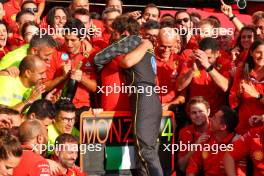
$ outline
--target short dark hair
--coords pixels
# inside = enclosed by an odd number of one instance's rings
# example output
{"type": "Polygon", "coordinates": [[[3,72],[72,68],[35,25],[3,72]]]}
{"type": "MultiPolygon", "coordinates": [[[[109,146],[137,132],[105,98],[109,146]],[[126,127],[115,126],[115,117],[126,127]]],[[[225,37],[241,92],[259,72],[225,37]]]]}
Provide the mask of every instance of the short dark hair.
{"type": "Polygon", "coordinates": [[[73,15],[71,16],[75,17],[75,15],[85,15],[90,17],[90,14],[88,10],[83,8],[77,8],[73,13],[73,15]]]}
{"type": "Polygon", "coordinates": [[[35,4],[37,7],[37,4],[32,0],[27,0],[23,2],[21,6],[21,9],[23,9],[23,7],[27,4],[35,4]]]}
{"type": "Polygon", "coordinates": [[[160,10],[154,3],[150,3],[146,5],[144,9],[144,11],[148,8],[154,8],[158,9],[159,15],[157,16],[160,16],[160,10]]]}
{"type": "Polygon", "coordinates": [[[229,107],[227,106],[222,106],[220,109],[220,111],[222,111],[224,115],[223,115],[221,119],[222,119],[221,122],[226,125],[228,133],[229,132],[234,132],[236,127],[237,127],[239,120],[237,113],[229,107]]]}
{"type": "Polygon", "coordinates": [[[37,34],[35,34],[32,38],[29,44],[29,48],[32,48],[41,46],[45,44],[46,45],[49,47],[53,48],[57,47],[58,44],[57,44],[56,40],[53,39],[53,37],[47,34],[43,35],[37,34]]]}
{"type": "Polygon", "coordinates": [[[56,110],[56,116],[58,116],[58,115],[61,111],[70,112],[75,112],[76,114],[76,108],[72,102],[65,100],[58,100],[60,101],[56,102],[55,106],[56,110]]]}
{"type": "Polygon", "coordinates": [[[55,106],[51,103],[53,102],[43,99],[39,99],[41,100],[35,100],[37,101],[33,102],[29,109],[27,113],[27,115],[34,113],[36,117],[36,119],[43,120],[48,117],[50,119],[54,119],[56,114],[55,106]]]}
{"type": "Polygon", "coordinates": [[[25,38],[25,34],[26,30],[29,26],[34,26],[38,28],[39,28],[38,24],[37,23],[32,21],[27,21],[29,22],[24,23],[21,30],[21,34],[23,38],[25,38]]]}
{"type": "Polygon", "coordinates": [[[159,22],[158,22],[154,20],[148,20],[147,22],[143,24],[143,29],[147,30],[154,29],[160,29],[160,25],[159,22]]]}
{"type": "Polygon", "coordinates": [[[72,135],[70,134],[69,134],[64,133],[60,135],[56,138],[55,143],[55,145],[62,144],[64,144],[68,142],[71,143],[78,143],[78,139],[72,135]]]}
{"type": "Polygon", "coordinates": [[[69,12],[63,7],[57,6],[56,6],[54,7],[47,13],[46,20],[47,24],[51,26],[52,27],[54,27],[54,22],[55,12],[58,10],[62,10],[66,15],[67,20],[70,16],[69,12]]]}
{"type": "Polygon", "coordinates": [[[219,44],[217,40],[217,39],[209,37],[207,37],[203,39],[199,42],[199,48],[204,51],[208,49],[210,49],[213,51],[211,52],[215,52],[219,50],[219,44]]]}
{"type": "Polygon", "coordinates": [[[23,152],[21,146],[20,142],[19,141],[15,136],[11,135],[9,130],[4,128],[0,129],[0,160],[8,160],[9,156],[12,155],[16,157],[21,157],[23,152]]]}
{"type": "Polygon", "coordinates": [[[176,12],[175,15],[175,20],[177,16],[181,13],[186,13],[189,17],[191,21],[191,17],[190,13],[185,10],[180,10],[176,12]]]}
{"type": "Polygon", "coordinates": [[[19,12],[18,13],[16,16],[16,22],[19,22],[20,19],[23,15],[28,14],[35,16],[33,12],[25,10],[22,10],[19,12]]]}
{"type": "MultiPolygon", "coordinates": [[[[106,0],[106,6],[108,6],[109,2],[110,1],[112,0],[106,0]]],[[[121,0],[119,0],[122,6],[123,6],[123,1],[121,0]]]]}
{"type": "Polygon", "coordinates": [[[122,16],[118,16],[114,21],[112,25],[112,28],[121,34],[125,32],[126,31],[128,31],[130,35],[137,35],[139,34],[140,26],[139,24],[134,18],[127,15],[120,15],[122,16]]]}
{"type": "MultiPolygon", "coordinates": [[[[66,31],[72,33],[76,33],[77,31],[77,37],[80,39],[85,37],[86,35],[87,34],[82,31],[86,31],[85,28],[84,24],[78,19],[73,18],[69,18],[71,19],[68,19],[64,26],[64,29],[68,29],[64,31],[66,31]]],[[[67,34],[66,32],[65,35],[67,34]]]]}

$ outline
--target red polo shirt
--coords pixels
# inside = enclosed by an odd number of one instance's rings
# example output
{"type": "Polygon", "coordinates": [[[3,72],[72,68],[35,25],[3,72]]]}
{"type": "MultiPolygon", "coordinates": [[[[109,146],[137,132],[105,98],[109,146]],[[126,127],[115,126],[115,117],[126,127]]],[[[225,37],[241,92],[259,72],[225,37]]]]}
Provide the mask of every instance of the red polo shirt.
{"type": "Polygon", "coordinates": [[[254,168],[254,176],[263,176],[264,174],[264,147],[262,142],[261,144],[261,136],[263,139],[264,135],[264,127],[258,127],[260,128],[256,128],[252,129],[242,136],[241,138],[234,142],[233,148],[234,150],[229,152],[232,157],[237,161],[246,156],[250,156],[253,162],[254,168]]]}
{"type": "Polygon", "coordinates": [[[35,176],[48,175],[52,174],[50,172],[50,168],[49,164],[46,160],[45,158],[38,154],[33,152],[30,148],[29,150],[23,150],[22,158],[19,164],[15,169],[14,167],[13,176],[35,176]]]}
{"type": "Polygon", "coordinates": [[[162,103],[169,103],[175,99],[178,96],[179,92],[177,91],[176,84],[176,79],[179,74],[181,68],[182,62],[180,58],[176,53],[172,53],[169,58],[168,61],[166,61],[158,56],[158,54],[156,54],[157,73],[157,77],[158,85],[161,89],[164,86],[168,87],[167,88],[167,93],[160,93],[162,103]]]}
{"type": "MultiPolygon", "coordinates": [[[[182,144],[189,144],[187,143],[191,144],[195,143],[195,142],[202,134],[200,133],[196,130],[194,125],[192,124],[190,125],[189,125],[180,130],[179,135],[179,142],[180,140],[182,144]]],[[[188,152],[188,150],[183,151],[179,150],[178,153],[178,158],[185,156],[188,152]]]]}
{"type": "MultiPolygon", "coordinates": [[[[226,93],[222,91],[222,90],[215,82],[211,77],[210,74],[205,71],[205,69],[201,68],[197,71],[196,71],[189,86],[189,92],[190,98],[196,96],[202,96],[209,102],[211,111],[211,115],[217,112],[221,105],[225,105],[226,103],[226,93]]],[[[214,66],[214,67],[220,74],[229,79],[230,77],[231,63],[229,59],[221,57],[218,57],[214,66]]],[[[186,62],[183,64],[182,69],[180,74],[185,75],[191,68],[192,70],[193,60],[189,57],[192,52],[192,50],[187,50],[182,53],[183,57],[186,57],[186,62]]]]}
{"type": "MultiPolygon", "coordinates": [[[[241,76],[242,72],[242,68],[239,68],[235,76],[234,81],[232,87],[230,91],[229,99],[229,103],[232,108],[234,108],[238,107],[239,109],[239,123],[236,129],[236,130],[239,134],[243,134],[245,133],[251,128],[248,121],[251,116],[254,115],[260,115],[264,114],[264,104],[261,103],[257,98],[251,97],[248,93],[244,92],[242,92],[240,96],[239,93],[240,85],[242,78],[241,76]]],[[[256,90],[261,94],[264,95],[264,80],[263,80],[259,82],[255,81],[256,75],[253,70],[250,75],[251,77],[251,82],[256,90]]]]}
{"type": "Polygon", "coordinates": [[[103,36],[99,37],[92,38],[92,42],[93,46],[97,47],[101,49],[102,49],[106,48],[109,44],[110,39],[111,35],[111,34],[106,31],[108,30],[104,30],[102,33],[102,35],[103,36]]]}
{"type": "MultiPolygon", "coordinates": [[[[221,141],[223,142],[219,143],[218,143],[213,135],[211,135],[210,139],[206,142],[203,144],[209,144],[210,146],[217,145],[219,148],[218,147],[219,152],[212,151],[214,150],[208,151],[208,149],[201,151],[197,151],[191,156],[186,172],[188,174],[194,173],[196,176],[201,170],[205,176],[226,176],[222,161],[225,153],[225,151],[220,151],[220,147],[221,144],[226,146],[229,144],[230,146],[234,136],[233,132],[224,137],[221,141]]],[[[244,162],[239,162],[236,166],[238,176],[245,176],[246,167],[244,162]]],[[[226,149],[221,149],[224,150],[228,150],[226,149]]]]}
{"type": "Polygon", "coordinates": [[[102,108],[107,111],[129,111],[130,109],[128,94],[123,91],[122,93],[121,89],[119,92],[118,90],[114,91],[108,91],[108,95],[106,92],[106,89],[114,89],[114,87],[118,87],[121,88],[121,87],[126,85],[125,82],[125,78],[123,72],[122,74],[122,69],[119,65],[120,60],[122,59],[123,55],[120,55],[115,58],[103,68],[101,75],[102,87],[104,92],[101,97],[102,103],[102,108]]]}
{"type": "Polygon", "coordinates": [[[3,4],[3,8],[4,8],[6,14],[5,15],[3,18],[8,25],[8,26],[12,28],[16,26],[16,17],[17,13],[21,10],[20,6],[16,3],[14,2],[17,0],[9,0],[9,1],[3,4]]]}
{"type": "MultiPolygon", "coordinates": [[[[90,53],[89,58],[85,57],[82,51],[76,55],[70,54],[69,55],[66,51],[62,52],[56,52],[51,60],[50,67],[47,71],[47,76],[48,80],[51,80],[63,74],[63,64],[67,63],[70,58],[71,62],[73,71],[74,69],[75,71],[80,61],[82,61],[82,65],[81,68],[83,76],[87,76],[91,79],[96,79],[95,72],[95,70],[93,62],[93,58],[96,52],[96,50],[92,50],[90,53]]],[[[77,91],[73,100],[73,104],[78,108],[82,106],[90,106],[90,99],[89,92],[85,86],[80,83],[78,83],[77,91]]],[[[56,87],[60,90],[63,89],[65,82],[56,87]]]]}

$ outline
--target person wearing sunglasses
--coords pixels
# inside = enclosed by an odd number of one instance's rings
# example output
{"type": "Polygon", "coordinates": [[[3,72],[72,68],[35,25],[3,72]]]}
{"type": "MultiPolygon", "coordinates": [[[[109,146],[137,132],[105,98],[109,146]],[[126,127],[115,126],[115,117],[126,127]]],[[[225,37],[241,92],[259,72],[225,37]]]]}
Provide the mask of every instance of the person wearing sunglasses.
{"type": "Polygon", "coordinates": [[[45,3],[43,9],[42,8],[41,6],[43,6],[43,5],[40,5],[41,3],[38,6],[37,1],[29,0],[25,1],[24,1],[21,6],[21,10],[24,10],[29,11],[35,14],[38,25],[40,22],[40,18],[43,12],[45,5],[45,3]]]}
{"type": "MultiPolygon", "coordinates": [[[[191,17],[189,13],[185,11],[181,10],[176,12],[175,17],[176,27],[182,35],[184,39],[183,40],[183,47],[184,45],[185,49],[189,49],[193,48],[192,42],[193,40],[191,40],[192,36],[192,32],[191,31],[193,27],[193,22],[191,21],[191,17]]],[[[195,40],[197,39],[193,39],[195,40]]]]}

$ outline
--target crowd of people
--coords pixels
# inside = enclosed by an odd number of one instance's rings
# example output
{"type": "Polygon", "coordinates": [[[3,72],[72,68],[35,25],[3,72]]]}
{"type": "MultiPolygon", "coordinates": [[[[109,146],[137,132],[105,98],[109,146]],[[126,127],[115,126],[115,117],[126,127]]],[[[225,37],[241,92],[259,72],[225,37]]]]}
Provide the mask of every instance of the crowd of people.
{"type": "Polygon", "coordinates": [[[242,176],[249,175],[264,176],[264,11],[259,11],[252,14],[252,23],[244,24],[232,11],[232,7],[221,0],[220,12],[234,24],[235,30],[222,33],[221,20],[214,16],[203,18],[200,14],[179,10],[173,15],[167,13],[162,15],[159,8],[154,4],[145,5],[144,11],[123,12],[122,0],[106,0],[105,10],[100,14],[89,11],[89,0],[72,0],[69,7],[56,6],[50,9],[47,14],[43,14],[45,7],[45,0],[10,0],[0,4],[0,175],[29,176],[45,176],[49,175],[60,176],[88,176],[79,166],[79,153],[74,146],[79,145],[81,113],[85,111],[96,114],[106,111],[131,111],[134,128],[136,163],[136,176],[160,176],[164,175],[158,153],[159,143],[159,128],[161,124],[162,111],[170,111],[174,113],[177,126],[175,133],[175,144],[200,145],[202,149],[180,151],[176,152],[175,171],[171,175],[242,176]],[[204,149],[205,143],[209,148],[220,147],[219,151],[204,149]],[[66,96],[68,90],[72,90],[70,98],[66,96]],[[49,150],[50,145],[56,146],[49,150]],[[59,145],[68,147],[62,149],[59,145]]]}

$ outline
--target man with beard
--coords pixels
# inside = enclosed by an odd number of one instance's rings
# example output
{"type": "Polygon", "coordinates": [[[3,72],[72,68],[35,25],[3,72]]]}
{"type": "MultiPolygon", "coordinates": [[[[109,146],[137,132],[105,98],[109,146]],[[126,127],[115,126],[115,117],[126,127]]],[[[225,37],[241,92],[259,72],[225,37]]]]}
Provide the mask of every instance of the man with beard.
{"type": "Polygon", "coordinates": [[[47,131],[44,125],[38,120],[34,119],[35,120],[30,120],[23,122],[19,128],[19,140],[21,141],[23,150],[22,158],[19,164],[14,170],[13,176],[36,176],[44,174],[50,174],[50,167],[48,161],[45,160],[41,155],[44,151],[45,144],[47,143],[47,131]]]}
{"type": "MultiPolygon", "coordinates": [[[[184,144],[193,143],[199,144],[203,142],[209,138],[210,137],[204,133],[209,129],[209,121],[210,109],[209,104],[204,98],[200,96],[196,96],[196,97],[191,98],[187,104],[186,109],[192,122],[193,123],[189,125],[180,130],[179,135],[179,139],[180,143],[184,144]]],[[[178,154],[178,161],[179,169],[183,172],[185,172],[185,170],[194,151],[179,151],[178,154]]]]}
{"type": "Polygon", "coordinates": [[[75,162],[78,156],[78,143],[77,138],[69,134],[63,133],[65,134],[62,134],[56,139],[55,144],[55,153],[54,160],[63,168],[60,174],[55,175],[57,176],[85,176],[86,174],[80,171],[80,168],[75,165],[75,162]]]}

